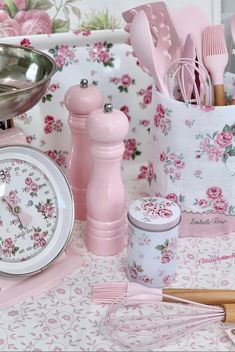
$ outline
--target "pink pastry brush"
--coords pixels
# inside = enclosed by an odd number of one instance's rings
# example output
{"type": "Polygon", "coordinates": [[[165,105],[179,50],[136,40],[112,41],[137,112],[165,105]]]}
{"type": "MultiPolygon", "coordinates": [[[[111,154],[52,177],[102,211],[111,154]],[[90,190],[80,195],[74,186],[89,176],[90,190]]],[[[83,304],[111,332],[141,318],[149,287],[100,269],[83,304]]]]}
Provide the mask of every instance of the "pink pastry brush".
{"type": "Polygon", "coordinates": [[[214,101],[216,106],[222,106],[226,105],[226,101],[224,91],[223,77],[225,68],[227,64],[228,60],[228,54],[224,34],[224,25],[207,26],[203,32],[202,41],[203,61],[206,68],[210,72],[214,88],[214,101]]]}
{"type": "Polygon", "coordinates": [[[177,298],[185,299],[200,303],[207,304],[218,304],[235,303],[235,290],[206,289],[198,289],[176,288],[165,288],[161,289],[157,288],[149,288],[137,283],[131,282],[121,282],[117,283],[108,283],[96,285],[93,288],[92,298],[95,303],[102,303],[111,304],[120,300],[127,299],[127,302],[131,303],[137,299],[146,302],[153,299],[153,294],[157,301],[172,302],[176,302],[169,296],[173,296],[177,298]]]}

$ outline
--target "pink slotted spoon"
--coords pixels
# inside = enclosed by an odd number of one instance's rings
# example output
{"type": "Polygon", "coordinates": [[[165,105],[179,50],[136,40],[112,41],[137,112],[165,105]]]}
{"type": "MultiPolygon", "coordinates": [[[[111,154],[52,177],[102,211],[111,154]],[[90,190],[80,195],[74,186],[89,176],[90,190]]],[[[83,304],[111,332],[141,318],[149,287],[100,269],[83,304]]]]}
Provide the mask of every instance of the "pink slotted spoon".
{"type": "Polygon", "coordinates": [[[130,41],[136,56],[147,69],[151,74],[160,92],[165,95],[170,96],[167,88],[164,82],[165,75],[168,70],[171,61],[171,57],[168,51],[171,44],[169,40],[164,40],[166,37],[166,27],[162,27],[162,33],[160,29],[158,32],[158,37],[157,44],[158,45],[154,46],[154,39],[151,32],[150,27],[147,16],[143,10],[140,10],[134,17],[130,27],[130,41]]]}

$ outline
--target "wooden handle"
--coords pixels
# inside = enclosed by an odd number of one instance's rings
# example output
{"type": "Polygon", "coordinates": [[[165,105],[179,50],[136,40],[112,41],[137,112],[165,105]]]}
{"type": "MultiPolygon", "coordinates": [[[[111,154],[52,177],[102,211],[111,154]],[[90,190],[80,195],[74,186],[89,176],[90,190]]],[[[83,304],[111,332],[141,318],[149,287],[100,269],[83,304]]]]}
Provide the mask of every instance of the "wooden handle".
{"type": "Polygon", "coordinates": [[[235,323],[235,304],[225,304],[221,306],[224,308],[225,312],[225,317],[223,321],[225,323],[235,323]]]}
{"type": "MultiPolygon", "coordinates": [[[[180,289],[174,288],[166,288],[162,290],[163,295],[164,294],[169,295],[181,298],[188,300],[205,304],[216,304],[221,305],[231,303],[235,303],[235,290],[229,290],[207,289],[186,289],[178,288],[180,289]]],[[[175,300],[167,298],[168,297],[163,297],[163,301],[171,302],[175,302],[175,300]]]]}
{"type": "Polygon", "coordinates": [[[214,100],[215,106],[223,106],[227,105],[225,97],[224,87],[223,83],[222,85],[218,85],[214,86],[214,100]]]}

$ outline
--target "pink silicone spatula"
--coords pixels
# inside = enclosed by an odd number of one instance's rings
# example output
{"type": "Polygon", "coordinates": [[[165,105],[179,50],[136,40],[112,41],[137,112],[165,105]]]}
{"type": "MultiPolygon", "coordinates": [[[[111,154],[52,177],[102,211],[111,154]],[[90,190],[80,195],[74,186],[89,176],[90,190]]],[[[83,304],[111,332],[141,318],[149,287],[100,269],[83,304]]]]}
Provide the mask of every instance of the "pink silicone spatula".
{"type": "Polygon", "coordinates": [[[228,54],[224,34],[224,25],[207,26],[203,32],[203,41],[202,39],[203,47],[203,58],[204,64],[207,69],[211,75],[213,84],[215,105],[218,106],[222,106],[226,105],[226,101],[224,91],[223,77],[225,68],[227,64],[228,60],[228,54]]]}
{"type": "Polygon", "coordinates": [[[164,29],[163,33],[159,35],[157,46],[155,47],[147,16],[143,10],[140,10],[134,17],[130,27],[130,41],[136,56],[147,69],[151,74],[160,92],[168,96],[169,96],[168,90],[164,82],[164,78],[169,66],[171,60],[171,56],[169,55],[168,50],[170,46],[170,42],[162,40],[162,39],[166,34],[164,29]]]}

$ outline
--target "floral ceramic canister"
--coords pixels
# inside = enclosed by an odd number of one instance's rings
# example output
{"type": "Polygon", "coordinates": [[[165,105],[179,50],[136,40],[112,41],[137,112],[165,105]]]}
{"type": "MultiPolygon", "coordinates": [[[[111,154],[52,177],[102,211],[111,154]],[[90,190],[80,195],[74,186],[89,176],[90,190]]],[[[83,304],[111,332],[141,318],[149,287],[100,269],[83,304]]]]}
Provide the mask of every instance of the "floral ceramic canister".
{"type": "Polygon", "coordinates": [[[153,197],[147,197],[136,200],[130,205],[128,215],[129,225],[127,255],[127,276],[130,281],[134,281],[149,287],[163,287],[168,285],[174,280],[176,271],[176,253],[178,234],[178,227],[180,220],[180,209],[177,204],[165,198],[153,197]]]}

